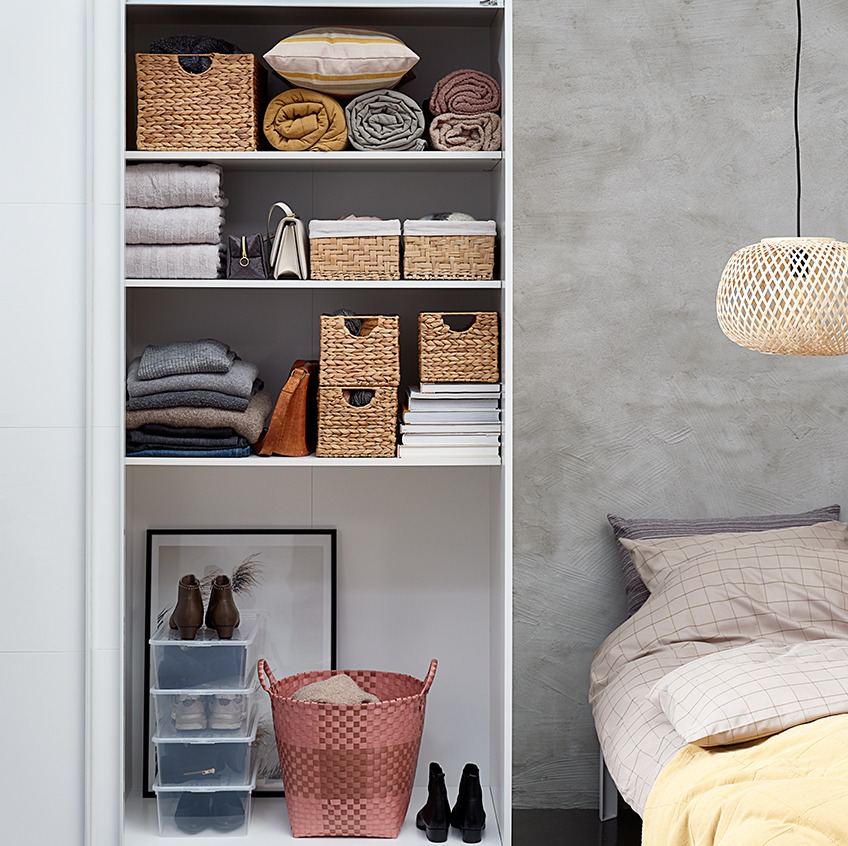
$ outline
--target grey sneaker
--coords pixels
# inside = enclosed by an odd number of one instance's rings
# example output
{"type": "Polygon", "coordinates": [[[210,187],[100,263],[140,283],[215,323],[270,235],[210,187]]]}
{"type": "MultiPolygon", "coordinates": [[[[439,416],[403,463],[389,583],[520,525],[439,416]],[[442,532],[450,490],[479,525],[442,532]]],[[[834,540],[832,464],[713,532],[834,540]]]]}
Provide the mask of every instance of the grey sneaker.
{"type": "Polygon", "coordinates": [[[176,697],[171,713],[171,717],[174,722],[177,731],[201,730],[207,728],[206,708],[202,699],[191,695],[181,695],[176,697]]]}
{"type": "Polygon", "coordinates": [[[211,699],[209,706],[209,728],[216,730],[236,730],[242,728],[247,716],[247,697],[243,695],[232,697],[222,694],[216,694],[211,699]]]}

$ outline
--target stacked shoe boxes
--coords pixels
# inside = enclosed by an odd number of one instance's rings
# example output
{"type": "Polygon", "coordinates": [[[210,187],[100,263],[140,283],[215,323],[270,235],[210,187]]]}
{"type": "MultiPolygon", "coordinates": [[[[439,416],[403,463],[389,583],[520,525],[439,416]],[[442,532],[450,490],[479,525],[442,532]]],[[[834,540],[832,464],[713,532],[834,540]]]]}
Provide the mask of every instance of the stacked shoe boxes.
{"type": "Polygon", "coordinates": [[[152,739],[156,755],[157,773],[153,788],[157,798],[160,836],[246,834],[251,810],[251,793],[255,785],[255,769],[252,755],[257,723],[257,685],[255,671],[265,625],[261,614],[243,614],[231,640],[221,640],[214,629],[200,628],[195,640],[184,640],[164,622],[150,640],[153,686],[150,692],[154,703],[155,727],[152,739]]]}

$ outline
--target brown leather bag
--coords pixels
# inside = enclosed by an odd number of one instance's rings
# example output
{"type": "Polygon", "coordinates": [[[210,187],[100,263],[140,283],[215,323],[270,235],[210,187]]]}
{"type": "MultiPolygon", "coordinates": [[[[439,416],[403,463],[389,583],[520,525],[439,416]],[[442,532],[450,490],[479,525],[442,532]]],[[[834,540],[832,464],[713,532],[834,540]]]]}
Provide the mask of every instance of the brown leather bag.
{"type": "Polygon", "coordinates": [[[266,431],[254,448],[258,455],[275,455],[296,457],[309,455],[315,450],[317,439],[317,402],[318,362],[298,359],[292,366],[290,375],[281,391],[266,431]]]}

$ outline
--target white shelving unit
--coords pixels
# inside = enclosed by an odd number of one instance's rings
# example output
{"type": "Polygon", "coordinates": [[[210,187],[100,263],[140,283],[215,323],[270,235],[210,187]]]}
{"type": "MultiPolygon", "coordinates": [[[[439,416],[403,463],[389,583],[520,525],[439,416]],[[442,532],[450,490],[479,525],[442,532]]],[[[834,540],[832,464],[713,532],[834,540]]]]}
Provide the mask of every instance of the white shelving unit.
{"type": "MultiPolygon", "coordinates": [[[[313,0],[307,4],[280,0],[180,0],[170,3],[128,0],[123,10],[95,3],[92,83],[94,104],[89,143],[93,184],[90,359],[88,634],[93,653],[88,682],[87,786],[89,843],[136,846],[157,841],[155,799],[141,798],[143,726],[144,535],[147,528],[334,527],[338,530],[338,666],[393,669],[422,677],[431,656],[441,660],[428,709],[410,815],[397,843],[422,843],[413,815],[425,798],[428,761],[439,761],[454,785],[466,760],[478,763],[487,786],[485,843],[511,844],[511,568],[512,406],[511,0],[313,0]],[[294,359],[318,354],[318,315],[339,308],[400,315],[402,383],[416,383],[417,312],[497,310],[501,316],[503,440],[502,458],[457,462],[401,459],[141,459],[123,457],[123,374],[126,361],[150,344],[195,337],[218,337],[258,365],[269,392],[276,396],[294,359]],[[156,37],[190,31],[225,38],[259,55],[286,34],[330,22],[393,31],[421,55],[414,81],[402,89],[421,102],[442,75],[463,66],[484,69],[502,81],[505,150],[497,153],[209,153],[142,152],[134,150],[134,57],[156,37]],[[262,231],[269,204],[284,199],[305,219],[353,213],[405,218],[454,208],[499,221],[498,279],[483,282],[445,281],[354,282],[125,279],[117,292],[114,278],[122,276],[122,167],[139,161],[214,161],[224,167],[228,233],[262,231]]],[[[257,796],[247,843],[261,845],[292,841],[282,799],[257,796]]],[[[285,86],[270,79],[268,97],[285,86]]]]}

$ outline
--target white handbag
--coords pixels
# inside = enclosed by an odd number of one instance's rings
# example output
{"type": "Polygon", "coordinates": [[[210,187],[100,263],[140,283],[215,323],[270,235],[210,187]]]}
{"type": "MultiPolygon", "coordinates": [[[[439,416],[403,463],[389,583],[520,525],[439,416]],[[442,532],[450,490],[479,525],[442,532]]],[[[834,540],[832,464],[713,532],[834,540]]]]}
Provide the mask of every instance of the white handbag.
{"type": "Polygon", "coordinates": [[[306,230],[302,220],[297,216],[287,204],[278,201],[270,208],[267,222],[269,239],[271,243],[269,260],[271,277],[275,279],[285,278],[302,279],[308,278],[309,272],[307,257],[307,239],[306,230]],[[271,233],[271,223],[276,210],[281,210],[284,215],[277,225],[273,237],[271,233]]]}

